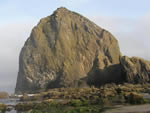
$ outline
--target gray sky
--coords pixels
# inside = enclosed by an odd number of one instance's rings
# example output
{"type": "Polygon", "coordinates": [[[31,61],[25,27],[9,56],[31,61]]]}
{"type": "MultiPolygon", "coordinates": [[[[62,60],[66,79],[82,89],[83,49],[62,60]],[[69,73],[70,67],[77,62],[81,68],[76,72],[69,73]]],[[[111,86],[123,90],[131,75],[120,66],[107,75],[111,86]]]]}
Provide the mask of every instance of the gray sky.
{"type": "Polygon", "coordinates": [[[1,17],[0,26],[0,81],[0,91],[6,91],[13,92],[16,82],[18,69],[18,65],[19,53],[25,41],[29,36],[32,28],[38,23],[40,19],[51,14],[57,8],[61,6],[65,6],[69,9],[80,13],[88,18],[93,21],[101,27],[109,31],[118,39],[121,51],[123,55],[134,56],[138,56],[150,60],[150,52],[149,54],[150,46],[150,6],[149,8],[150,0],[127,0],[123,1],[119,0],[78,0],[52,0],[54,1],[47,0],[43,1],[39,0],[28,0],[24,1],[18,0],[0,0],[0,19],[1,17]]]}

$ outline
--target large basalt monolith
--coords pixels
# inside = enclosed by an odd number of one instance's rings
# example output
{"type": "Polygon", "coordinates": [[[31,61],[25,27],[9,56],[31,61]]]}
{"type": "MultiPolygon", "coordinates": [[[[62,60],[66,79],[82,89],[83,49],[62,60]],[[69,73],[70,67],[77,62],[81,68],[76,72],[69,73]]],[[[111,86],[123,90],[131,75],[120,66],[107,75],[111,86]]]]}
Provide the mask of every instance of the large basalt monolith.
{"type": "Polygon", "coordinates": [[[121,55],[117,40],[115,39],[113,35],[104,29],[101,28],[86,18],[77,13],[70,11],[65,8],[58,8],[52,15],[45,18],[41,19],[37,26],[34,27],[32,31],[30,36],[25,43],[24,47],[22,49],[20,54],[19,65],[19,70],[16,87],[15,91],[18,93],[30,92],[47,88],[68,87],[73,87],[80,86],[85,77],[89,84],[95,84],[95,80],[91,77],[97,77],[101,79],[97,84],[109,83],[110,82],[119,81],[121,75],[120,72],[120,59],[119,61],[121,55]],[[77,85],[75,81],[81,81],[77,85]]]}

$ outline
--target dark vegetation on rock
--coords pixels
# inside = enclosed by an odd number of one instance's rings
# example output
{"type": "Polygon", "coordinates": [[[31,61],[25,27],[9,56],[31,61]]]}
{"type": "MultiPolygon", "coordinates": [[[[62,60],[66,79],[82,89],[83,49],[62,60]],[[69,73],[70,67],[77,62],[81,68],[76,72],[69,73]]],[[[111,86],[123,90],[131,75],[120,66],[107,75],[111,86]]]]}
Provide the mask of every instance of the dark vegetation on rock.
{"type": "Polygon", "coordinates": [[[113,35],[104,29],[101,28],[86,18],[80,15],[65,8],[58,8],[52,15],[41,19],[37,26],[34,27],[32,31],[30,36],[25,43],[25,44],[21,51],[19,61],[19,70],[15,92],[17,93],[32,92],[46,89],[68,87],[82,87],[93,86],[93,85],[98,87],[107,83],[114,83],[119,84],[124,82],[135,83],[145,83],[149,82],[150,70],[150,62],[135,57],[131,58],[126,57],[122,57],[119,47],[118,42],[113,35]]]}

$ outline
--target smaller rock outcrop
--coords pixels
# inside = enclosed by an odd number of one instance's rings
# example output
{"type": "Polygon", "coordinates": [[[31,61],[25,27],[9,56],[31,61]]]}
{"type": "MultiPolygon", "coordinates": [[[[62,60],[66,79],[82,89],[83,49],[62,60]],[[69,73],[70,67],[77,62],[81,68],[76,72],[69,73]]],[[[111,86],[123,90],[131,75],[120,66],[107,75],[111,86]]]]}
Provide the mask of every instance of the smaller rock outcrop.
{"type": "Polygon", "coordinates": [[[145,60],[141,58],[135,57],[130,58],[126,56],[124,56],[120,59],[121,63],[121,64],[123,68],[123,72],[124,72],[126,77],[126,81],[130,83],[145,83],[150,81],[150,61],[145,60]]]}

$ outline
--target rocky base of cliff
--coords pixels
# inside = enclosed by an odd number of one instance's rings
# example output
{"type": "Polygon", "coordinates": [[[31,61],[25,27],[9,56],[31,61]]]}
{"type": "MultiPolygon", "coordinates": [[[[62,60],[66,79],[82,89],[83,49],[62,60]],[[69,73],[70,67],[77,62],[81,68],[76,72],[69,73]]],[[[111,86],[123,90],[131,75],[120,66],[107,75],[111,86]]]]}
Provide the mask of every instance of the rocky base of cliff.
{"type": "MultiPolygon", "coordinates": [[[[124,84],[117,85],[113,84],[109,84],[102,86],[99,88],[92,87],[90,88],[58,88],[49,90],[45,92],[41,92],[31,97],[29,97],[25,94],[21,99],[24,103],[17,104],[15,108],[19,111],[27,111],[31,113],[38,112],[45,112],[49,110],[53,110],[55,112],[53,113],[57,113],[61,111],[61,113],[68,113],[68,111],[76,113],[100,113],[106,111],[110,109],[116,109],[117,106],[114,105],[127,106],[125,105],[129,106],[150,103],[150,84],[135,84],[137,85],[129,84],[126,83],[124,84]]],[[[143,112],[141,111],[141,113],[145,113],[143,112]]]]}

